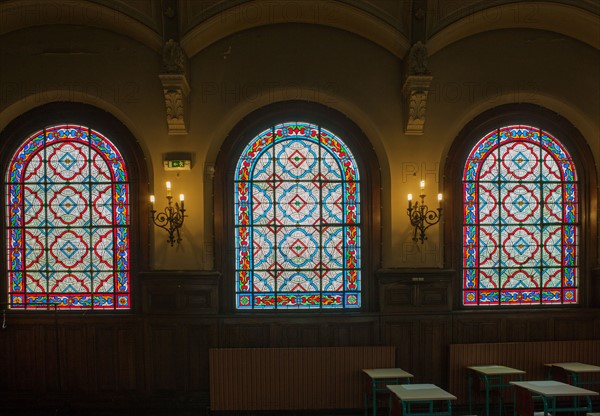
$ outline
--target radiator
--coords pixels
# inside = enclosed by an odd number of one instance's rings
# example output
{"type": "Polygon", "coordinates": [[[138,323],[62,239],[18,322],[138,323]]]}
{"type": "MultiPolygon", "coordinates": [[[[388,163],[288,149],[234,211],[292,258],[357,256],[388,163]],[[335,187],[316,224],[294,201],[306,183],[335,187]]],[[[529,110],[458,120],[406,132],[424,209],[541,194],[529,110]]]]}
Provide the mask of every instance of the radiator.
{"type": "Polygon", "coordinates": [[[361,370],[365,368],[386,368],[395,366],[395,347],[333,347],[311,348],[262,348],[210,349],[209,354],[210,388],[210,401],[211,411],[254,410],[331,409],[357,409],[363,406],[363,393],[367,379],[361,370]]]}
{"type": "MultiPolygon", "coordinates": [[[[547,369],[544,364],[556,362],[572,362],[576,361],[600,366],[600,340],[576,340],[571,341],[520,342],[504,343],[452,344],[449,348],[449,390],[459,398],[459,403],[467,403],[468,394],[467,387],[467,367],[477,365],[502,365],[526,371],[523,379],[530,380],[536,380],[545,379],[547,375],[547,369]]],[[[598,390],[597,386],[588,388],[598,390]]],[[[598,378],[598,373],[593,376],[598,378]]]]}

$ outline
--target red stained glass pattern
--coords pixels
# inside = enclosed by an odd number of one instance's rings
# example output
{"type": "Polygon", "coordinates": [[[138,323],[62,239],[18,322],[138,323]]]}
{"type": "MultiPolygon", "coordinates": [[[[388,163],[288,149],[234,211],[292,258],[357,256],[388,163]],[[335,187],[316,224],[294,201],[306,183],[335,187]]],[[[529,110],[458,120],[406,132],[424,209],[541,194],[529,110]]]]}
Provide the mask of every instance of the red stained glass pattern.
{"type": "Polygon", "coordinates": [[[236,309],[292,309],[359,308],[361,304],[360,221],[359,174],[354,158],[342,140],[322,127],[310,123],[292,122],[274,126],[264,131],[251,140],[240,157],[235,173],[236,309]]]}
{"type": "Polygon", "coordinates": [[[504,127],[489,133],[478,142],[469,155],[463,173],[463,304],[467,306],[538,305],[573,304],[578,302],[578,254],[579,214],[576,171],[570,155],[560,142],[549,133],[534,127],[518,125],[504,127]]]}
{"type": "Polygon", "coordinates": [[[109,310],[130,309],[129,238],[129,189],[127,172],[124,161],[116,147],[100,133],[83,126],[61,125],[47,128],[32,135],[16,150],[6,173],[6,194],[8,293],[10,307],[16,309],[45,309],[68,310],[94,309],[109,310]]]}

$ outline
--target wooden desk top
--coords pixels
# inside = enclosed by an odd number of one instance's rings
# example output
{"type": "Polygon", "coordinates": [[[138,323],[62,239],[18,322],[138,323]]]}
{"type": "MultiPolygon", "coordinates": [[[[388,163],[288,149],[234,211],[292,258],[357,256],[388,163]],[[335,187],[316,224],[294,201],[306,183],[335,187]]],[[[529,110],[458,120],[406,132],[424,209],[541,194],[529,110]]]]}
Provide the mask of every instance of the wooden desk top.
{"type": "Polygon", "coordinates": [[[577,373],[587,373],[600,372],[600,366],[588,364],[577,362],[566,362],[564,363],[555,363],[545,364],[548,366],[553,366],[562,368],[567,371],[577,373]]]}
{"type": "Polygon", "coordinates": [[[363,369],[362,371],[366,373],[371,379],[381,379],[404,378],[412,378],[413,375],[400,368],[382,368],[378,369],[363,369]]]}
{"type": "Polygon", "coordinates": [[[525,371],[501,365],[486,365],[482,366],[474,366],[466,367],[469,369],[484,375],[502,375],[521,374],[525,374],[525,371]]]}
{"type": "Polygon", "coordinates": [[[453,395],[433,384],[402,384],[400,385],[388,385],[387,388],[395,394],[400,400],[405,401],[439,400],[457,400],[456,396],[453,395]]]}
{"type": "Polygon", "coordinates": [[[510,381],[510,384],[516,385],[547,397],[580,396],[596,396],[600,394],[597,392],[585,389],[568,384],[552,380],[541,380],[537,381],[510,381]]]}

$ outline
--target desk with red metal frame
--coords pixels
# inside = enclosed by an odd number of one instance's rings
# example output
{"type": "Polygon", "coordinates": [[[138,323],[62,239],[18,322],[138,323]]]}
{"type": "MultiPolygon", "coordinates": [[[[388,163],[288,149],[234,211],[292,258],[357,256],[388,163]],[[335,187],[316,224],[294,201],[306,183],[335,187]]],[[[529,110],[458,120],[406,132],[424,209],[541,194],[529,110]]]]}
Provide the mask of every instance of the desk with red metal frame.
{"type": "MultiPolygon", "coordinates": [[[[370,378],[372,402],[373,406],[373,416],[376,416],[377,412],[377,392],[390,392],[386,387],[387,384],[399,384],[403,381],[408,384],[413,375],[400,368],[380,368],[378,369],[363,369],[363,371],[370,378]]],[[[367,415],[369,398],[367,392],[365,392],[365,416],[367,415]]]]}

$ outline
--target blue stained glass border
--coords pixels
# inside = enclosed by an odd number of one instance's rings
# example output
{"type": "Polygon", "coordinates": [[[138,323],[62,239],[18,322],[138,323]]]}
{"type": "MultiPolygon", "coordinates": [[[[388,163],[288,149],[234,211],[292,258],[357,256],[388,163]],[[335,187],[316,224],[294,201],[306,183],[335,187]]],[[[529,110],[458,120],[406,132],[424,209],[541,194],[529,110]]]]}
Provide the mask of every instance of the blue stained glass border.
{"type": "MultiPolygon", "coordinates": [[[[320,126],[306,122],[288,122],[275,125],[257,134],[246,146],[237,162],[234,176],[235,190],[234,194],[235,222],[236,309],[274,309],[357,308],[361,306],[360,251],[360,187],[358,167],[350,150],[336,135],[320,126]],[[297,221],[297,230],[305,229],[313,238],[313,245],[319,249],[314,250],[299,246],[283,253],[278,242],[273,241],[269,246],[276,259],[266,258],[263,253],[255,259],[254,250],[241,249],[245,247],[255,247],[254,237],[261,237],[261,248],[264,244],[265,235],[276,235],[288,225],[275,216],[274,209],[261,208],[257,217],[253,216],[252,192],[259,182],[254,183],[254,175],[269,183],[271,174],[279,174],[276,155],[267,155],[276,147],[282,155],[288,145],[302,146],[302,142],[310,143],[311,148],[319,151],[319,156],[312,150],[313,159],[306,159],[314,165],[312,170],[294,165],[289,176],[293,182],[296,173],[301,175],[295,181],[311,183],[310,192],[319,192],[320,183],[342,183],[342,187],[339,217],[329,217],[325,220],[317,215],[317,223],[304,223],[306,214],[300,222],[300,212],[288,221],[297,221]],[[304,267],[331,267],[352,272],[340,274],[346,281],[341,286],[341,291],[329,292],[299,292],[293,291],[275,292],[263,302],[259,301],[264,293],[257,292],[251,277],[255,266],[271,268],[266,262],[271,261],[279,273],[286,270],[280,266],[286,262],[301,271],[304,267]],[[339,240],[342,245],[340,261],[325,265],[320,240],[321,230],[340,225],[344,231],[350,223],[352,232],[342,231],[339,240]],[[298,257],[312,251],[320,260],[309,261],[298,257]],[[327,158],[327,163],[316,165],[314,157],[327,158]],[[244,284],[240,281],[242,274],[250,279],[244,284]],[[322,301],[315,305],[315,296],[322,301]],[[270,230],[257,234],[258,229],[270,230]],[[328,170],[321,175],[321,167],[328,170]],[[334,293],[338,300],[332,301],[334,293]],[[270,159],[274,167],[268,165],[270,159]],[[259,160],[260,167],[255,169],[259,160]],[[293,257],[279,258],[284,255],[293,257]],[[305,304],[301,299],[308,299],[305,304]],[[309,228],[318,231],[313,233],[309,228]],[[348,188],[347,183],[353,184],[348,188]]],[[[261,195],[260,200],[271,200],[275,209],[281,201],[270,195],[261,195]]],[[[322,210],[322,201],[312,208],[322,210]]],[[[327,249],[330,257],[334,246],[329,245],[327,249]]],[[[268,186],[261,186],[261,192],[268,192],[268,186]]],[[[311,222],[315,218],[311,213],[311,222]]]]}
{"type": "MultiPolygon", "coordinates": [[[[9,253],[7,257],[8,269],[11,280],[8,290],[11,307],[21,309],[57,309],[62,310],[85,309],[127,309],[131,307],[129,290],[130,286],[129,261],[129,224],[130,226],[128,175],[125,162],[117,147],[108,139],[98,132],[80,125],[63,124],[49,127],[31,134],[15,152],[6,171],[7,197],[6,217],[8,221],[7,234],[9,253]],[[44,182],[51,178],[42,171],[47,168],[44,155],[48,147],[68,143],[76,143],[83,150],[100,156],[109,168],[111,179],[108,184],[112,183],[114,197],[106,207],[112,207],[113,227],[118,227],[113,234],[114,246],[110,251],[102,250],[103,255],[113,253],[113,262],[116,273],[111,286],[119,288],[110,293],[64,293],[58,292],[36,293],[26,292],[27,288],[23,283],[23,276],[29,273],[36,275],[51,270],[61,274],[61,262],[43,264],[36,261],[37,270],[30,270],[24,260],[24,255],[28,250],[27,235],[43,236],[47,232],[52,232],[51,223],[42,215],[39,223],[27,224],[27,214],[24,209],[28,204],[25,188],[37,184],[24,176],[29,163],[37,154],[36,176],[43,186],[38,189],[43,195],[42,205],[33,205],[38,208],[47,209],[48,205],[46,193],[52,188],[45,187],[44,182]]],[[[97,180],[87,173],[77,177],[88,180],[79,186],[74,182],[71,186],[79,192],[89,193],[90,185],[97,180]]],[[[78,231],[82,237],[89,236],[89,231],[94,229],[94,222],[86,221],[69,226],[78,231]]],[[[90,262],[86,260],[73,268],[67,267],[62,273],[67,273],[88,270],[90,262]]],[[[79,154],[82,165],[86,163],[83,158],[88,156],[79,154]]],[[[49,244],[44,237],[38,243],[49,244]]],[[[65,204],[64,209],[72,210],[71,206],[65,204]]],[[[85,258],[93,255],[91,251],[85,258]]],[[[65,201],[68,204],[75,201],[65,201]]],[[[70,253],[79,253],[75,250],[70,253]]]]}
{"type": "MultiPolygon", "coordinates": [[[[577,270],[578,232],[579,223],[578,211],[577,175],[573,161],[565,147],[551,134],[541,129],[526,125],[513,125],[499,128],[483,136],[472,149],[465,162],[463,173],[463,267],[463,305],[470,306],[577,303],[577,284],[576,280],[577,270]],[[505,246],[503,236],[501,242],[504,253],[514,249],[514,262],[501,257],[497,269],[510,276],[509,267],[531,267],[536,270],[544,269],[544,255],[536,253],[544,248],[531,246],[531,242],[542,241],[546,224],[556,226],[555,216],[559,209],[553,205],[562,204],[562,216],[557,223],[562,227],[561,241],[551,240],[553,257],[559,251],[561,258],[560,262],[565,268],[560,270],[564,277],[561,284],[564,289],[552,290],[544,285],[540,272],[531,274],[540,278],[530,288],[489,290],[483,286],[478,276],[485,270],[480,268],[481,256],[488,253],[478,247],[484,240],[479,237],[481,216],[477,185],[483,167],[492,155],[498,164],[502,162],[496,153],[508,143],[522,143],[538,152],[537,163],[552,163],[551,167],[545,167],[547,174],[518,180],[510,178],[491,176],[501,189],[509,184],[508,190],[531,187],[527,183],[536,184],[537,204],[531,205],[518,195],[510,200],[512,205],[506,210],[500,210],[498,218],[492,217],[491,224],[499,227],[499,233],[505,236],[507,227],[519,225],[531,231],[539,238],[514,235],[511,247],[505,246]],[[555,195],[552,200],[552,215],[545,215],[543,211],[545,191],[556,187],[555,183],[562,186],[561,200],[555,195]],[[530,257],[534,263],[524,265],[519,262],[530,257]],[[561,178],[558,182],[553,179],[554,172],[558,172],[561,178]],[[508,218],[504,212],[512,212],[513,218],[508,218]],[[533,209],[541,212],[529,215],[533,209]]],[[[485,169],[490,170],[489,163],[485,169]]],[[[496,199],[501,200],[501,195],[496,199]]]]}

